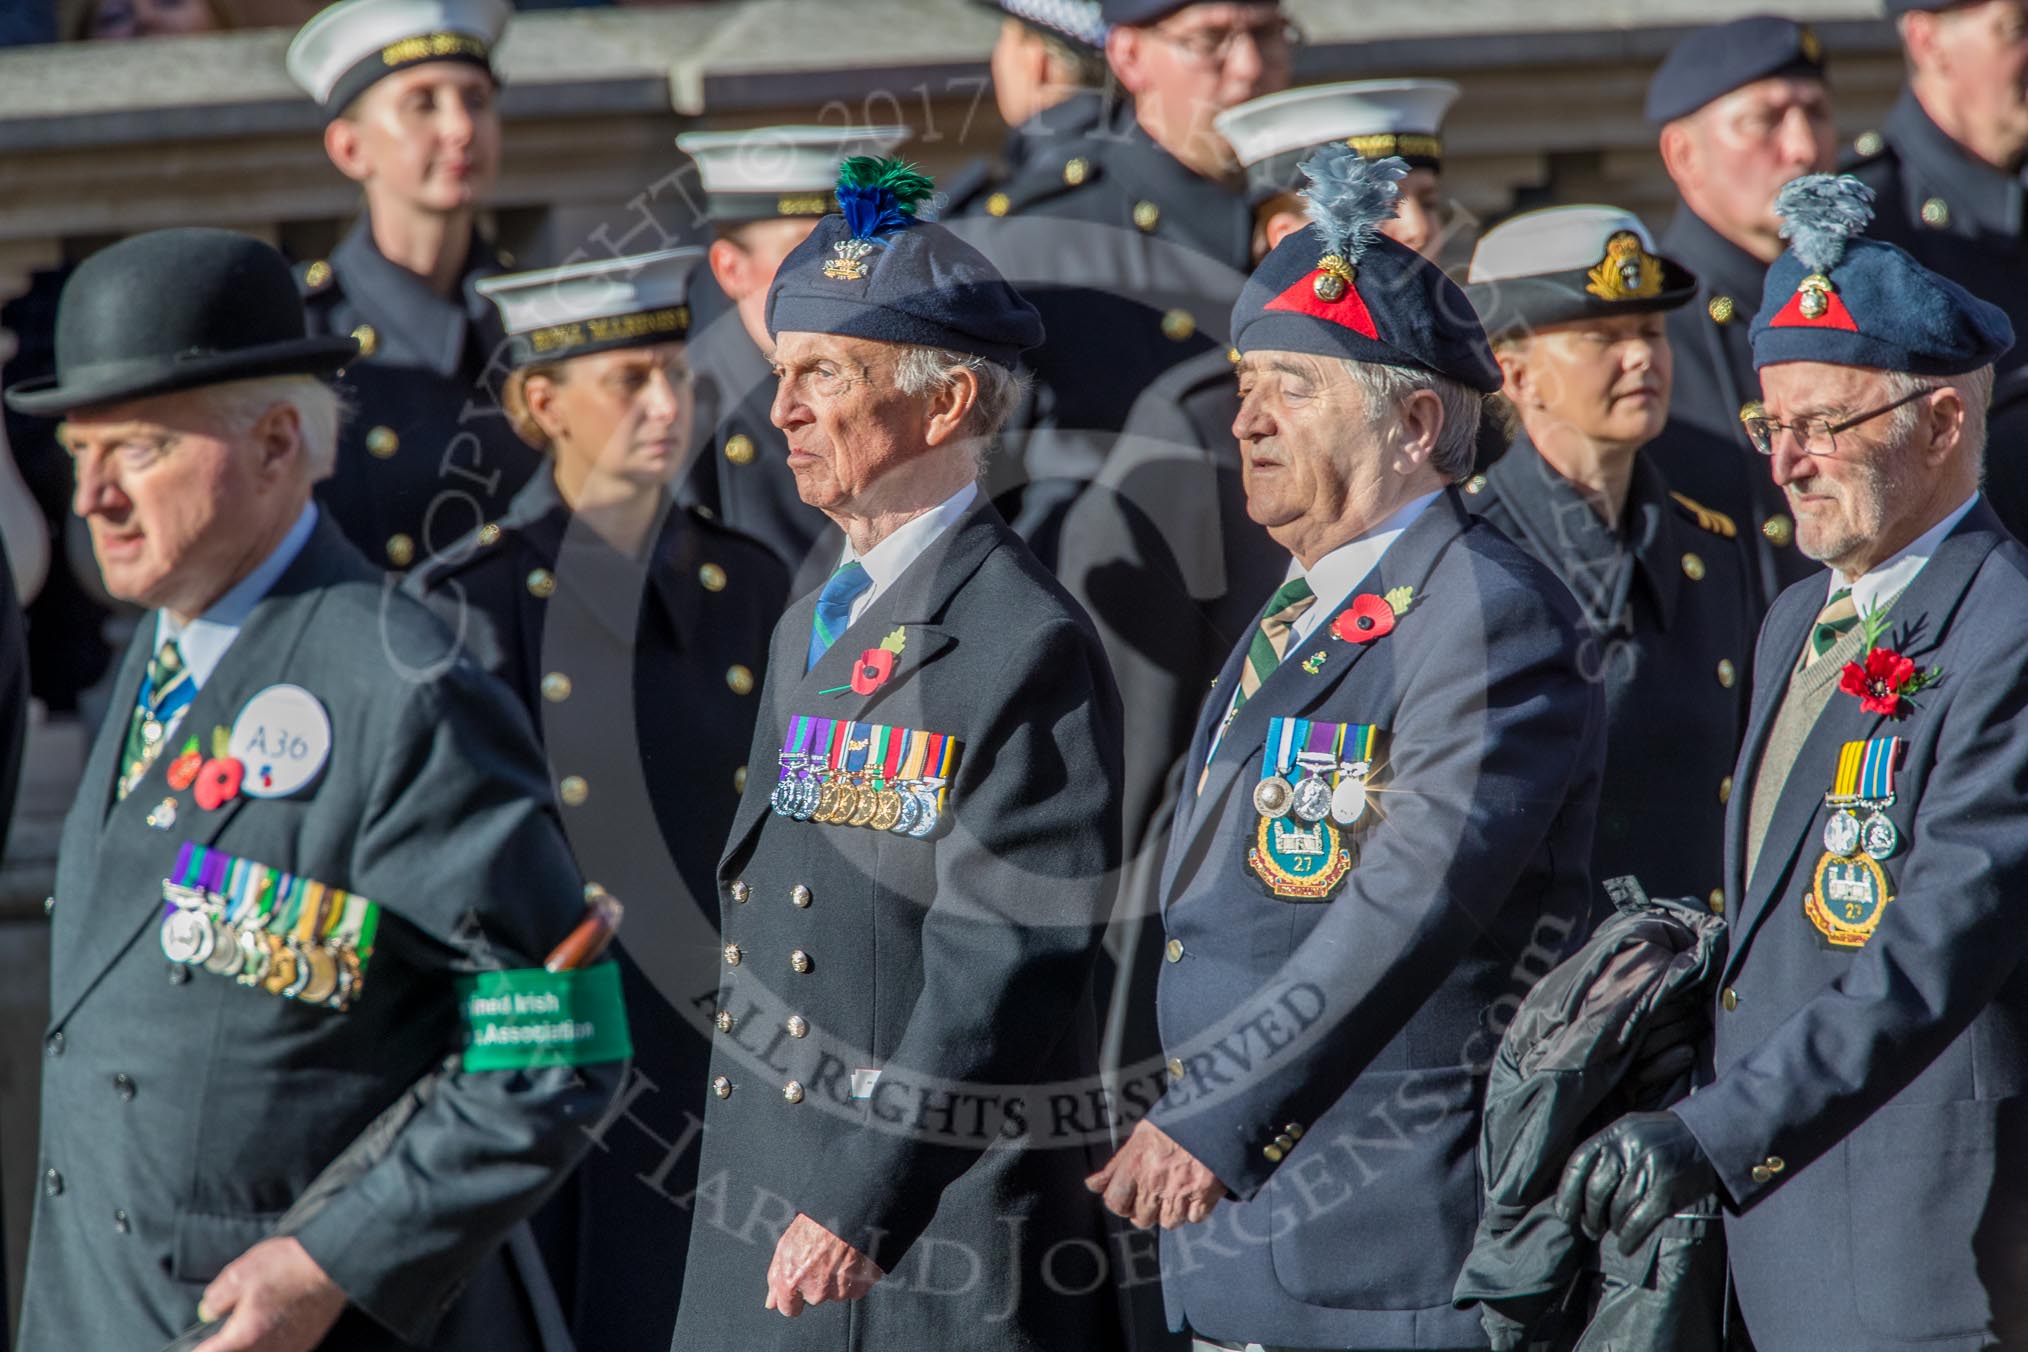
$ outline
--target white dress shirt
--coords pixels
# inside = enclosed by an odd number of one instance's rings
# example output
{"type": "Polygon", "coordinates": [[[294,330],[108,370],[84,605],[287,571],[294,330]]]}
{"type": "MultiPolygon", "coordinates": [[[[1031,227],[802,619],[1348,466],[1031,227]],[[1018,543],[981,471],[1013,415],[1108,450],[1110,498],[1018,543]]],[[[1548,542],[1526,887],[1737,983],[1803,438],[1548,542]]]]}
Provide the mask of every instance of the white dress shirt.
{"type": "Polygon", "coordinates": [[[1945,538],[1978,502],[1979,495],[1976,491],[1970,498],[1899,552],[1849,583],[1838,570],[1832,569],[1827,584],[1827,603],[1830,595],[1849,587],[1858,613],[1863,616],[1884,604],[1890,606],[1916,577],[1945,538]]]}
{"type": "Polygon", "coordinates": [[[856,622],[942,534],[958,521],[978,497],[977,483],[968,482],[957,492],[936,507],[912,519],[897,529],[861,557],[854,550],[848,537],[838,567],[857,560],[865,569],[873,584],[853,600],[847,624],[856,622]]]}

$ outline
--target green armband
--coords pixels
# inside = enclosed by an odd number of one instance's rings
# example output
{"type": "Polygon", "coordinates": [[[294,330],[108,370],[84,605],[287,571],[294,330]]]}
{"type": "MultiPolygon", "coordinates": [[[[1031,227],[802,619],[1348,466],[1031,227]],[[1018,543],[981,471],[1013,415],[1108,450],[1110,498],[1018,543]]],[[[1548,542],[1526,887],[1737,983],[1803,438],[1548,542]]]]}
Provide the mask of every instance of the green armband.
{"type": "Polygon", "coordinates": [[[617,964],[609,961],[581,970],[550,972],[541,968],[484,972],[460,978],[458,984],[466,1041],[462,1068],[475,1072],[608,1062],[630,1058],[632,1049],[617,964]]]}

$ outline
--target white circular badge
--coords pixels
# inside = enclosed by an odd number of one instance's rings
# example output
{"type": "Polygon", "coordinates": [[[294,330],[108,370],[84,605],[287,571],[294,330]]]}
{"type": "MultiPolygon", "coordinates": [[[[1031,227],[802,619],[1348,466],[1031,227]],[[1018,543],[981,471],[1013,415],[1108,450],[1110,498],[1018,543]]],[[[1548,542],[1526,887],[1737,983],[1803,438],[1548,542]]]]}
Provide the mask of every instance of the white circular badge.
{"type": "Polygon", "coordinates": [[[332,732],[326,710],[316,697],[298,685],[274,685],[261,690],[241,709],[230,732],[229,754],[245,767],[240,791],[254,798],[280,798],[296,792],[316,777],[328,759],[332,732]]]}

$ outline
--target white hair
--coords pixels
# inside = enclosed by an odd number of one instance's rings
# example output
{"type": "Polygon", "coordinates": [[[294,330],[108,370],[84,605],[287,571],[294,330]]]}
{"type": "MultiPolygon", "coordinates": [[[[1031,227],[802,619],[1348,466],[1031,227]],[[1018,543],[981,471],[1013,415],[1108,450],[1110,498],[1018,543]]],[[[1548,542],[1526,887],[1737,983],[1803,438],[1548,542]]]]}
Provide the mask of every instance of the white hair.
{"type": "MultiPolygon", "coordinates": [[[[1895,371],[1883,372],[1886,397],[1890,400],[1912,397],[1918,392],[1948,387],[1957,391],[1964,405],[1963,440],[1971,449],[1982,475],[1987,438],[1987,420],[1995,383],[1995,367],[1989,364],[1974,371],[1954,377],[1933,377],[1895,371]]],[[[1892,411],[1885,433],[1889,443],[1900,443],[1912,434],[1923,411],[1917,403],[1911,402],[1892,411]]]]}
{"type": "Polygon", "coordinates": [[[1439,399],[1443,421],[1428,462],[1447,482],[1458,482],[1470,474],[1475,458],[1477,437],[1485,402],[1483,395],[1448,377],[1414,368],[1341,359],[1343,366],[1364,395],[1370,428],[1380,426],[1393,416],[1399,404],[1414,392],[1428,390],[1439,399]]]}
{"type": "Polygon", "coordinates": [[[964,427],[975,466],[979,466],[1021,397],[1024,382],[1013,370],[975,354],[924,346],[904,347],[896,362],[894,382],[899,392],[913,397],[940,393],[956,382],[958,370],[970,372],[975,378],[978,393],[964,427]]]}
{"type": "Polygon", "coordinates": [[[322,379],[304,373],[236,380],[194,390],[202,405],[221,421],[233,436],[248,433],[275,405],[286,404],[296,409],[303,447],[313,482],[328,478],[334,471],[340,421],[345,409],[337,389],[322,379]]]}

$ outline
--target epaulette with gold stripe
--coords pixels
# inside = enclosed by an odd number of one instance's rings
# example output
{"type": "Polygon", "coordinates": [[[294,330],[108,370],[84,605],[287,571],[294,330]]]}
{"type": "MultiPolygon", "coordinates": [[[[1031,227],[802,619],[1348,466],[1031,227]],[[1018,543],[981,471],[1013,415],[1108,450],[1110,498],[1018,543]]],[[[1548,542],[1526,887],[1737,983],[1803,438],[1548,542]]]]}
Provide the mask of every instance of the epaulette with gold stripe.
{"type": "Polygon", "coordinates": [[[1707,507],[1682,493],[1672,491],[1670,495],[1687,516],[1703,530],[1727,539],[1737,538],[1737,526],[1733,519],[1726,514],[1707,507]]]}

